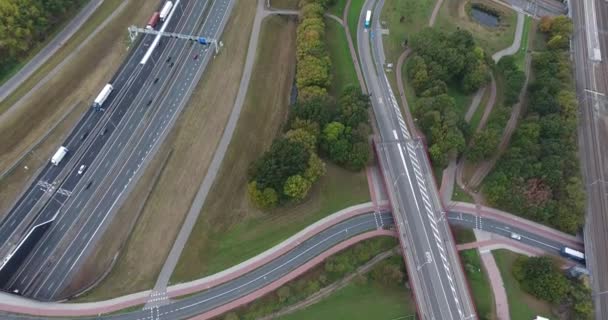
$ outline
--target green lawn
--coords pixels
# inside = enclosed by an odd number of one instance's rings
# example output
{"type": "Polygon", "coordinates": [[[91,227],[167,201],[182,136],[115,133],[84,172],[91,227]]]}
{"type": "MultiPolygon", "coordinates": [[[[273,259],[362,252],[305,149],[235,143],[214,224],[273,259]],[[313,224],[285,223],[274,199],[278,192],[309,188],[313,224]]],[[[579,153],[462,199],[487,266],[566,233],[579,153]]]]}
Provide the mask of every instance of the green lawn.
{"type": "Polygon", "coordinates": [[[340,18],[342,18],[343,14],[346,4],[347,0],[335,0],[333,5],[332,6],[328,8],[328,13],[332,14],[340,18]]]}
{"type": "Polygon", "coordinates": [[[389,35],[384,37],[384,47],[387,60],[392,61],[396,63],[399,56],[404,50],[402,42],[412,34],[429,25],[428,21],[432,12],[436,0],[386,0],[383,9],[381,16],[383,21],[386,21],[387,27],[390,31],[389,35]]]}
{"type": "Polygon", "coordinates": [[[285,320],[335,319],[364,320],[377,319],[379,320],[404,319],[415,319],[415,307],[409,293],[404,290],[404,288],[396,286],[382,286],[372,281],[368,281],[364,284],[359,284],[353,283],[338,291],[322,301],[292,314],[284,316],[278,319],[285,320]]]}
{"type": "Polygon", "coordinates": [[[471,118],[469,125],[470,127],[471,133],[474,133],[478,126],[480,122],[484,112],[491,93],[491,88],[487,87],[481,100],[476,110],[471,118]]]}
{"type": "Polygon", "coordinates": [[[348,46],[348,44],[343,27],[337,22],[330,18],[325,18],[326,28],[326,38],[332,40],[327,42],[328,49],[332,64],[332,71],[333,77],[330,92],[334,97],[338,97],[346,86],[351,85],[359,85],[355,70],[348,46]]]}
{"type": "Polygon", "coordinates": [[[509,305],[510,314],[512,319],[533,319],[537,315],[548,317],[552,316],[549,304],[533,297],[522,290],[518,282],[514,277],[511,271],[512,266],[519,254],[503,249],[492,251],[501,274],[507,294],[509,305]]]}
{"type": "Polygon", "coordinates": [[[532,19],[526,15],[525,18],[524,26],[520,48],[515,55],[515,59],[516,63],[520,70],[524,70],[525,55],[528,49],[529,41],[529,36],[530,30],[532,23],[532,19]]]}
{"type": "Polygon", "coordinates": [[[349,8],[348,17],[348,26],[355,49],[357,48],[357,27],[364,27],[358,25],[359,17],[365,1],[363,0],[352,0],[349,8]]]}
{"type": "Polygon", "coordinates": [[[474,203],[474,201],[472,197],[456,184],[455,184],[454,188],[454,192],[452,196],[452,199],[456,201],[460,201],[465,202],[474,203]]]}
{"type": "Polygon", "coordinates": [[[451,230],[457,244],[461,244],[475,242],[476,238],[474,233],[472,229],[465,228],[460,226],[451,226],[451,230]]]}
{"type": "Polygon", "coordinates": [[[476,22],[469,16],[467,12],[470,2],[464,7],[462,7],[462,1],[456,0],[445,0],[437,16],[436,27],[447,32],[451,32],[459,28],[470,31],[480,46],[486,50],[490,55],[497,51],[508,47],[512,44],[515,32],[517,17],[514,11],[503,6],[496,4],[489,0],[472,0],[478,3],[491,7],[501,13],[500,24],[497,28],[491,28],[483,26],[476,22]]]}
{"type": "MultiPolygon", "coordinates": [[[[460,253],[466,275],[480,319],[485,320],[490,320],[495,318],[494,301],[492,290],[485,269],[482,268],[480,256],[477,249],[463,250],[460,253]]],[[[512,318],[516,320],[521,318],[512,318]]]]}
{"type": "Polygon", "coordinates": [[[284,9],[297,10],[298,6],[299,0],[271,0],[271,7],[278,9],[284,9]]]}

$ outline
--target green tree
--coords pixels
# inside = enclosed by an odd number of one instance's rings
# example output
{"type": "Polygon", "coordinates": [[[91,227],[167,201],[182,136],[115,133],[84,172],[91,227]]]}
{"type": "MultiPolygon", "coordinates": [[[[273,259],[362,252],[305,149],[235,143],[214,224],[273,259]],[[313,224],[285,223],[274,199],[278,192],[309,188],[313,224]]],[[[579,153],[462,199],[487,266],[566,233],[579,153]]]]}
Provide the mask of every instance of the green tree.
{"type": "Polygon", "coordinates": [[[303,144],[308,150],[310,154],[316,152],[317,141],[317,137],[310,132],[303,128],[297,129],[292,129],[286,132],[285,136],[289,141],[303,144]]]}
{"type": "Polygon", "coordinates": [[[267,209],[275,207],[278,203],[278,196],[276,192],[273,188],[268,187],[262,190],[258,189],[257,181],[251,181],[248,185],[248,194],[249,198],[255,206],[263,209],[267,209]]]}
{"type": "Polygon", "coordinates": [[[308,163],[308,168],[305,170],[304,175],[305,178],[310,181],[313,182],[317,181],[320,177],[324,176],[326,172],[326,168],[325,164],[319,157],[316,153],[311,153],[308,163]]]}
{"type": "Polygon", "coordinates": [[[296,200],[301,200],[305,198],[309,191],[311,186],[311,182],[300,175],[291,176],[286,180],[283,191],[286,195],[296,200]]]}
{"type": "Polygon", "coordinates": [[[317,86],[306,86],[298,89],[297,101],[300,103],[305,103],[312,100],[326,100],[328,96],[327,89],[317,86]]]}

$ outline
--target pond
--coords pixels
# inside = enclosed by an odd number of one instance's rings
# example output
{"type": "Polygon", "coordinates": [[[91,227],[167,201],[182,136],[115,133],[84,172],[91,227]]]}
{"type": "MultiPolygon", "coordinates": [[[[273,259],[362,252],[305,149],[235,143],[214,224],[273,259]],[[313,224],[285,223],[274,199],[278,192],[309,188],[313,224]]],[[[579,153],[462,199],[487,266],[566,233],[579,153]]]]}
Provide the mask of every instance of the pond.
{"type": "Polygon", "coordinates": [[[480,8],[473,6],[471,9],[471,15],[475,21],[476,20],[479,23],[485,26],[492,27],[497,27],[499,24],[499,17],[496,15],[492,13],[485,11],[480,8]]]}

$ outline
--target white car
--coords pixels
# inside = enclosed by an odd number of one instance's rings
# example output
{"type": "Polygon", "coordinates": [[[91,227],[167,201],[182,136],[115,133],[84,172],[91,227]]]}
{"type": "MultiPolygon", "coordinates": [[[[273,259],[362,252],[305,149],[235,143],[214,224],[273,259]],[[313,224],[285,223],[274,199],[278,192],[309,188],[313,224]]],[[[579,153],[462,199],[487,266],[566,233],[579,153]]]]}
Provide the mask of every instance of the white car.
{"type": "Polygon", "coordinates": [[[81,165],[78,171],[78,175],[80,175],[84,173],[87,167],[86,165],[81,165]]]}
{"type": "Polygon", "coordinates": [[[515,233],[511,233],[511,238],[517,240],[521,240],[521,235],[515,233]]]}

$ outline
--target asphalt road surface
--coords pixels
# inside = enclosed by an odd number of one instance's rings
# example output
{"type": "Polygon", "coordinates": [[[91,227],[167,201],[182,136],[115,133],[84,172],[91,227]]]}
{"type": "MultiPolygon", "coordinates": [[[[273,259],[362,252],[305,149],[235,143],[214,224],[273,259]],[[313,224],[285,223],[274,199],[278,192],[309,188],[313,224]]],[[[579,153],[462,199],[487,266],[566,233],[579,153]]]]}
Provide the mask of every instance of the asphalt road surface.
{"type": "MultiPolygon", "coordinates": [[[[17,289],[25,295],[44,300],[52,300],[63,295],[62,290],[69,283],[70,277],[80,268],[83,258],[91,251],[118,207],[135,183],[175,120],[189,98],[205,67],[213,55],[213,50],[181,40],[163,39],[160,46],[146,65],[140,65],[141,54],[128,62],[134,65],[133,88],[122,95],[128,107],[121,119],[110,119],[100,132],[108,131],[103,135],[97,134],[89,149],[97,151],[95,156],[87,152],[78,163],[74,163],[67,178],[60,185],[59,189],[68,192],[55,192],[43,211],[36,219],[40,222],[60,212],[52,226],[19,271],[10,280],[9,290],[17,289]],[[82,177],[75,173],[82,162],[90,167],[82,177]],[[106,144],[98,141],[108,136],[109,140],[106,144]]],[[[174,22],[178,25],[177,32],[197,34],[215,39],[220,35],[232,7],[232,0],[200,1],[183,1],[176,9],[174,22]]],[[[149,46],[149,40],[143,47],[149,46]]]]}
{"type": "Polygon", "coordinates": [[[358,49],[364,77],[369,91],[381,139],[376,145],[393,211],[399,232],[399,237],[408,267],[410,283],[414,291],[419,315],[423,319],[476,319],[475,310],[448,224],[446,220],[426,154],[426,148],[419,138],[411,136],[407,129],[400,110],[382,67],[385,62],[379,23],[383,0],[379,0],[377,6],[375,0],[367,0],[361,12],[357,29],[358,49]],[[371,30],[363,29],[366,11],[373,10],[372,25],[371,30]]]}
{"type": "MultiPolygon", "coordinates": [[[[258,268],[244,275],[212,288],[182,299],[172,300],[167,304],[147,310],[141,310],[123,314],[102,316],[96,319],[142,319],[151,316],[156,319],[185,319],[214,309],[260,289],[279,279],[327,250],[343,241],[362,233],[378,229],[389,229],[394,227],[393,216],[387,212],[369,212],[348,219],[326,229],[313,236],[285,254],[258,268]]],[[[521,242],[528,245],[539,248],[549,253],[557,253],[563,244],[490,218],[483,218],[470,214],[453,211],[448,214],[450,224],[483,230],[508,237],[514,232],[521,235],[521,242]]],[[[42,317],[6,314],[0,314],[3,319],[41,319],[42,317]]]]}
{"type": "Polygon", "coordinates": [[[608,135],[608,75],[607,55],[608,49],[608,4],[603,0],[570,1],[571,13],[574,26],[574,31],[571,44],[575,69],[576,87],[580,110],[579,121],[579,143],[584,177],[587,193],[587,210],[584,233],[585,240],[586,264],[591,273],[591,281],[596,319],[606,319],[608,315],[608,256],[608,224],[607,173],[605,164],[608,159],[608,147],[605,142],[608,135]],[[598,44],[588,42],[590,38],[594,39],[594,31],[598,31],[602,62],[590,60],[592,48],[598,44]],[[597,27],[590,25],[585,22],[593,23],[592,19],[591,8],[592,1],[594,1],[597,27]]]}
{"type": "MultiPolygon", "coordinates": [[[[368,213],[351,218],[326,229],[303,242],[291,251],[244,275],[222,284],[183,299],[177,300],[165,305],[155,307],[149,310],[143,310],[117,315],[111,315],[98,317],[94,319],[144,319],[151,316],[155,319],[186,319],[213,309],[249,294],[277,280],[334,246],[347,239],[363,233],[381,228],[387,228],[393,225],[393,216],[389,213],[368,213]]],[[[12,315],[4,314],[1,319],[42,319],[42,317],[12,315]]]]}

